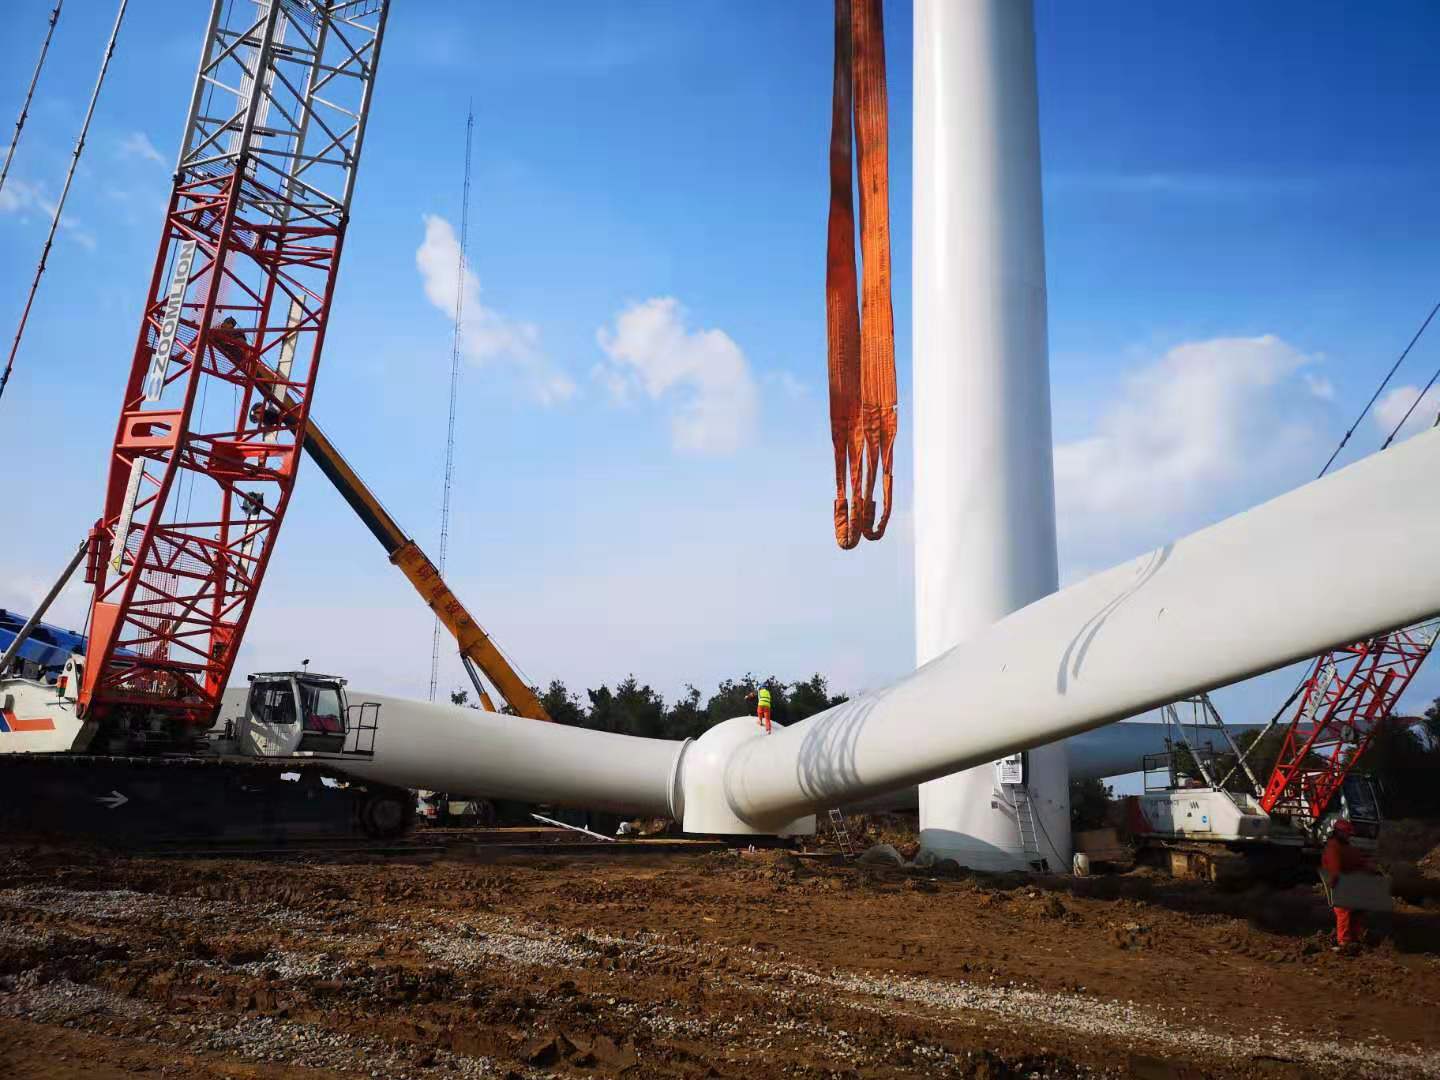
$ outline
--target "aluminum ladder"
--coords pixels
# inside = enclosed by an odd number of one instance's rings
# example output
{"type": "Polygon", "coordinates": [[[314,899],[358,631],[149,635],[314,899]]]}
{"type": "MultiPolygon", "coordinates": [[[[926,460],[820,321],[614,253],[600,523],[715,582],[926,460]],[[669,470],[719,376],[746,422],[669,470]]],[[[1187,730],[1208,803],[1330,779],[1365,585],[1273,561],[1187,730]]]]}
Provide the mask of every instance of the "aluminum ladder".
{"type": "Polygon", "coordinates": [[[1046,861],[1040,850],[1038,831],[1034,808],[1025,785],[1014,785],[1011,789],[1021,844],[1027,862],[1044,868],[1046,861]]]}
{"type": "Polygon", "coordinates": [[[849,859],[854,858],[855,854],[853,843],[849,833],[845,817],[839,808],[831,808],[828,813],[831,829],[840,848],[845,858],[849,859]]]}

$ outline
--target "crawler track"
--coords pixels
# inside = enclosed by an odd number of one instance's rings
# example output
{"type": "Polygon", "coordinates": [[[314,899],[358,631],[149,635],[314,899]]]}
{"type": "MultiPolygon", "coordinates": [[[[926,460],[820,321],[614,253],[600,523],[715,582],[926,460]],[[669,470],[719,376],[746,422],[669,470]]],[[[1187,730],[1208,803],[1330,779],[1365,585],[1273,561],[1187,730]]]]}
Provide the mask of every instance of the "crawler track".
{"type": "Polygon", "coordinates": [[[213,843],[238,842],[289,843],[308,836],[386,838],[403,833],[414,817],[413,797],[399,789],[352,781],[341,768],[325,759],[268,758],[191,755],[115,756],[57,753],[0,755],[0,826],[10,831],[101,838],[135,849],[163,842],[213,843]]]}

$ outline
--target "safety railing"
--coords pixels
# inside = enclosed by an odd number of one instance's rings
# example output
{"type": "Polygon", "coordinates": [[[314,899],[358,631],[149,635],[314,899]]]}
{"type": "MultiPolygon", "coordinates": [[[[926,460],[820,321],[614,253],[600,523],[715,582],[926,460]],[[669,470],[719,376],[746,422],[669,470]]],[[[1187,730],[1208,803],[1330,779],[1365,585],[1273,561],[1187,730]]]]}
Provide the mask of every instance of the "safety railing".
{"type": "Polygon", "coordinates": [[[346,741],[342,753],[350,755],[373,756],[375,738],[379,723],[380,704],[376,702],[367,702],[350,705],[346,708],[346,741]]]}

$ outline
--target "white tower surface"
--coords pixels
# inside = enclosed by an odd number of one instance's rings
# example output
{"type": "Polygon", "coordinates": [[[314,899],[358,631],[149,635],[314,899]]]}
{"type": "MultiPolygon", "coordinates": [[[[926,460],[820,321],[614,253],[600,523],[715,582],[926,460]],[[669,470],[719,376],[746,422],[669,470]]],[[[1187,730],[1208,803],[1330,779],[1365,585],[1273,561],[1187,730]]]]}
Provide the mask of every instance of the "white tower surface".
{"type": "MultiPolygon", "coordinates": [[[[1057,570],[1043,227],[1033,9],[1030,0],[916,0],[914,35],[913,327],[917,664],[923,665],[1012,612],[1056,590],[1057,570]]],[[[926,850],[978,869],[1012,869],[1043,856],[1053,870],[1067,868],[1070,854],[1068,775],[1065,747],[1058,743],[1029,751],[1026,777],[1033,827],[1013,787],[999,784],[991,765],[920,785],[921,844],[926,850]]]]}

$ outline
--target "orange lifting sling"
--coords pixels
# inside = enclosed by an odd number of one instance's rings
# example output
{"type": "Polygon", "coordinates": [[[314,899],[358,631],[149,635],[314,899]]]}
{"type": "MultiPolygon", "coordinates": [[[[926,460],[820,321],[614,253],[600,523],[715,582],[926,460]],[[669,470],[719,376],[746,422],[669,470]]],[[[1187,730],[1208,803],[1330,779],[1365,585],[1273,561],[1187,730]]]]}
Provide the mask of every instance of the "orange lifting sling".
{"type": "Polygon", "coordinates": [[[842,549],[854,548],[862,537],[876,541],[883,536],[892,510],[893,452],[898,422],[890,264],[888,189],[888,122],[881,0],[836,0],[826,295],[830,410],[836,481],[834,520],[836,540],[842,549]],[[852,188],[852,114],[858,148],[863,307],[857,294],[854,210],[852,188]],[[876,476],[883,471],[883,509],[877,522],[874,495],[876,476]]]}

